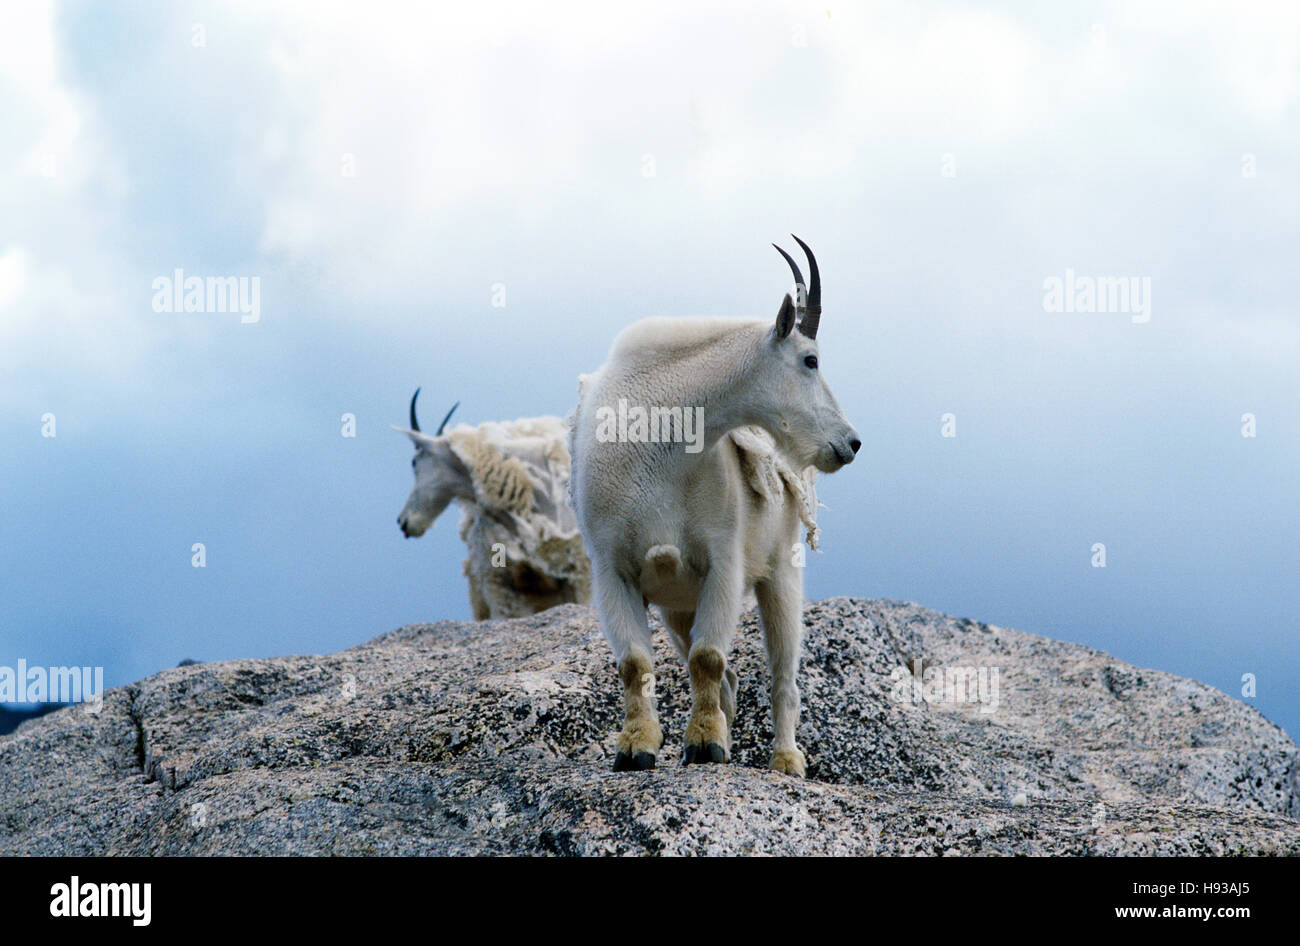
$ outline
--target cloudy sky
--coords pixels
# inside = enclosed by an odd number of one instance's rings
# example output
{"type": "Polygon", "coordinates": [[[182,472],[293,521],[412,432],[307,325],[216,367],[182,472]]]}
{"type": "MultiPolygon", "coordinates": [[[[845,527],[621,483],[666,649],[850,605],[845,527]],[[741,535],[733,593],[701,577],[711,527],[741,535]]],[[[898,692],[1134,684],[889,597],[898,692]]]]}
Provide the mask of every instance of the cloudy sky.
{"type": "Polygon", "coordinates": [[[597,368],[618,329],[647,314],[773,315],[790,278],[769,243],[795,231],[816,249],[824,277],[823,370],[865,443],[859,462],[821,483],[823,554],[810,556],[806,594],[890,597],[1103,649],[1141,665],[1197,677],[1237,697],[1253,673],[1255,707],[1300,734],[1300,371],[1297,253],[1300,222],[1300,8],[1293,3],[1166,3],[581,4],[5,4],[0,61],[0,663],[103,665],[111,687],[180,661],[337,650],[413,621],[469,617],[454,510],[421,540],[403,541],[394,520],[410,486],[409,443],[391,430],[418,384],[430,418],[458,399],[465,422],[568,412],[579,373],[597,368]],[[153,282],[175,273],[259,279],[259,314],[156,311],[153,282]],[[1074,278],[1135,278],[1150,311],[1050,311],[1044,285],[1074,278]],[[193,543],[205,543],[206,568],[191,567],[193,543]],[[357,437],[340,436],[344,413],[357,417],[357,437]]]}

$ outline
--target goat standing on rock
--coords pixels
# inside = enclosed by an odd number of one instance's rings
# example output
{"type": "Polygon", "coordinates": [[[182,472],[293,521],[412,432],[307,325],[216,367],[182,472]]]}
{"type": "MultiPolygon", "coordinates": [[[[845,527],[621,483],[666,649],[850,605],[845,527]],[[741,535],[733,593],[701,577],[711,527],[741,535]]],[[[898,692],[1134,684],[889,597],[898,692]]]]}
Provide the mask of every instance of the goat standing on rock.
{"type": "Polygon", "coordinates": [[[807,288],[794,260],[778,247],[794,272],[798,305],[786,294],[775,321],[705,318],[644,320],[626,328],[616,339],[606,362],[596,374],[580,378],[580,401],[571,418],[572,497],[592,565],[595,597],[605,635],[614,652],[625,695],[625,724],[617,742],[615,771],[653,768],[664,738],[656,713],[648,604],[656,604],[691,677],[692,710],[684,738],[684,763],[728,762],[738,677],[726,662],[747,588],[757,596],[769,663],[775,742],[771,768],[804,776],[807,762],[795,739],[800,697],[796,679],[802,633],[802,555],[796,560],[801,522],[810,527],[809,541],[815,548],[810,466],[829,474],[852,461],[861,444],[820,372],[816,336],[821,310],[819,269],[809,248],[796,237],[808,258],[811,282],[807,288]],[[700,442],[683,445],[683,418],[702,418],[700,442]]]}

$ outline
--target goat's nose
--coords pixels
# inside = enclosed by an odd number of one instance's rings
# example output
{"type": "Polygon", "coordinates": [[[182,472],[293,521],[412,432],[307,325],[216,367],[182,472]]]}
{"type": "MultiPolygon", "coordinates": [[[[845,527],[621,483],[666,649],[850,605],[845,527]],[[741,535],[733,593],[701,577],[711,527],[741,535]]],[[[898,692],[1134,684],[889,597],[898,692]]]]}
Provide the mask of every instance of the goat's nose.
{"type": "Polygon", "coordinates": [[[850,440],[849,444],[852,450],[855,455],[859,452],[861,446],[861,442],[858,438],[854,438],[850,440]]]}

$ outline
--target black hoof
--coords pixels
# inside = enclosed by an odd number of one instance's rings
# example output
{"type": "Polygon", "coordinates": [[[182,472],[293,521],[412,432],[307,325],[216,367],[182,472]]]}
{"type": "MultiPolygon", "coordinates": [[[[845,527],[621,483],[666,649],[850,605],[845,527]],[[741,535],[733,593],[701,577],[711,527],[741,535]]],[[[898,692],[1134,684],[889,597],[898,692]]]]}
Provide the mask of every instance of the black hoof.
{"type": "Polygon", "coordinates": [[[703,745],[694,744],[685,746],[683,762],[685,765],[707,763],[724,763],[726,759],[726,753],[722,746],[714,742],[709,742],[703,745]]]}
{"type": "Polygon", "coordinates": [[[640,771],[654,769],[656,762],[655,754],[645,751],[640,751],[632,755],[624,751],[619,751],[616,756],[613,770],[617,772],[628,771],[640,771]]]}

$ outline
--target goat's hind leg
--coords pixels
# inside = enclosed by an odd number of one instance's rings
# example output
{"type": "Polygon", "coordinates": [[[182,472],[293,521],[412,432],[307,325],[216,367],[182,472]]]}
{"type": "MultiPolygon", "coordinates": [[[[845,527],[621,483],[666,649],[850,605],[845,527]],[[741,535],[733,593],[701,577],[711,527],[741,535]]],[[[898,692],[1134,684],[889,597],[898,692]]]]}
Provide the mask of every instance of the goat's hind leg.
{"type": "Polygon", "coordinates": [[[729,662],[725,668],[720,693],[721,708],[726,719],[729,731],[733,723],[735,715],[738,685],[738,675],[729,662]]]}
{"type": "Polygon", "coordinates": [[[655,767],[658,752],[664,742],[655,704],[652,644],[644,603],[639,591],[612,575],[607,581],[597,581],[598,600],[604,633],[615,654],[619,676],[624,688],[625,722],[617,741],[614,771],[647,770],[655,767]]]}
{"type": "Polygon", "coordinates": [[[765,639],[771,678],[771,701],[775,740],[770,767],[783,773],[801,776],[806,776],[806,758],[795,740],[800,711],[800,694],[797,682],[797,675],[802,639],[802,575],[796,567],[786,564],[771,581],[758,583],[755,588],[765,639]]]}

